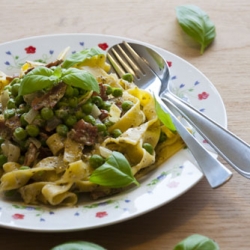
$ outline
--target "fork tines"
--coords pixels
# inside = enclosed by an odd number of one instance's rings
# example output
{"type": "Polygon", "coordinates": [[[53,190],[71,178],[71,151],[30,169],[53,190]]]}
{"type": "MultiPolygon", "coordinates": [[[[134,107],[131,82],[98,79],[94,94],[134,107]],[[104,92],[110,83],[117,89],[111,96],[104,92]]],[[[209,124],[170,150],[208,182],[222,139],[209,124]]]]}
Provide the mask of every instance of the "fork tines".
{"type": "Polygon", "coordinates": [[[128,43],[124,41],[125,42],[116,45],[111,48],[107,55],[108,59],[119,77],[121,77],[126,73],[130,73],[135,77],[140,80],[140,75],[141,75],[145,74],[139,65],[139,60],[143,60],[141,58],[135,51],[128,43]],[[133,57],[134,61],[130,58],[133,57]]]}

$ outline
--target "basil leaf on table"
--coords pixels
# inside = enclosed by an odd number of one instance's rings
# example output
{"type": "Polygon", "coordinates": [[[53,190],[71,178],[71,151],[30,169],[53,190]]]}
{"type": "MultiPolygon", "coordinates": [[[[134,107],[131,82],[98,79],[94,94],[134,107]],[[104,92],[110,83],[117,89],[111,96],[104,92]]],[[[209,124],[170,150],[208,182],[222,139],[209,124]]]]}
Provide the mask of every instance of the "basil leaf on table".
{"type": "Polygon", "coordinates": [[[54,71],[53,70],[42,66],[40,67],[35,68],[26,75],[23,77],[19,90],[19,95],[24,95],[28,94],[47,88],[52,86],[54,82],[55,82],[59,79],[58,76],[54,75],[54,71]]]}
{"type": "Polygon", "coordinates": [[[88,71],[82,70],[75,68],[71,68],[64,71],[63,72],[61,79],[66,84],[86,90],[92,90],[99,93],[99,85],[95,77],[90,73],[88,71]]]}
{"type": "Polygon", "coordinates": [[[135,183],[136,185],[140,185],[139,184],[135,178],[132,173],[130,164],[124,156],[124,155],[118,152],[114,151],[107,159],[105,163],[93,171],[92,175],[90,177],[90,181],[97,184],[113,188],[119,188],[124,187],[130,184],[135,183]]]}
{"type": "Polygon", "coordinates": [[[62,244],[52,248],[51,250],[105,250],[104,248],[100,246],[93,243],[88,242],[84,241],[74,241],[76,242],[72,242],[64,243],[62,244]]]}
{"type": "Polygon", "coordinates": [[[185,5],[181,6],[176,7],[176,13],[178,21],[180,25],[184,32],[192,38],[201,45],[201,49],[200,50],[201,54],[203,54],[208,45],[211,44],[214,39],[216,35],[215,25],[213,23],[205,12],[198,7],[194,5],[185,5]]]}
{"type": "Polygon", "coordinates": [[[68,68],[80,63],[84,62],[86,59],[90,59],[92,57],[99,55],[104,55],[104,51],[97,47],[94,47],[90,49],[86,49],[79,52],[73,54],[67,58],[66,59],[63,63],[62,66],[64,68],[68,68]]]}
{"type": "Polygon", "coordinates": [[[211,239],[205,236],[197,234],[195,234],[186,238],[177,244],[174,248],[174,250],[219,250],[219,247],[217,243],[211,239]]]}

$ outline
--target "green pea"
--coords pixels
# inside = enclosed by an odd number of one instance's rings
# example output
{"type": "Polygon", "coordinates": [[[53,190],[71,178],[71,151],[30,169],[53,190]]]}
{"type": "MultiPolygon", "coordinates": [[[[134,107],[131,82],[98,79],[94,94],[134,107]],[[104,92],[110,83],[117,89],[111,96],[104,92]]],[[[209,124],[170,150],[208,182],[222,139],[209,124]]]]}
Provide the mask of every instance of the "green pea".
{"type": "Polygon", "coordinates": [[[157,142],[161,143],[167,140],[167,135],[162,131],[161,130],[159,141],[157,142]]]}
{"type": "Polygon", "coordinates": [[[55,114],[57,118],[62,119],[63,119],[68,115],[68,111],[65,109],[57,109],[59,110],[55,110],[55,114]]]}
{"type": "Polygon", "coordinates": [[[67,126],[63,124],[59,124],[56,128],[56,132],[60,135],[66,137],[69,130],[67,126]]]}
{"type": "Polygon", "coordinates": [[[119,129],[114,129],[111,133],[111,135],[115,138],[119,137],[122,133],[123,132],[119,129]]]}
{"type": "Polygon", "coordinates": [[[77,107],[78,103],[78,101],[77,97],[72,97],[71,99],[70,97],[69,104],[68,105],[73,108],[77,107]]]}
{"type": "Polygon", "coordinates": [[[7,107],[8,109],[12,109],[16,108],[16,105],[14,99],[10,98],[7,103],[7,107]]]}
{"type": "Polygon", "coordinates": [[[37,135],[41,132],[40,131],[38,127],[38,126],[31,124],[30,124],[26,126],[26,130],[29,136],[34,137],[39,136],[37,135]]]}
{"type": "Polygon", "coordinates": [[[99,124],[96,124],[96,126],[98,130],[98,132],[105,132],[107,128],[105,124],[101,123],[97,123],[99,124]]]}
{"type": "Polygon", "coordinates": [[[14,132],[14,137],[18,140],[22,140],[26,139],[27,135],[27,134],[26,130],[21,127],[17,127],[14,132]]]}
{"type": "Polygon", "coordinates": [[[112,103],[108,101],[104,101],[102,107],[101,108],[105,110],[110,111],[110,108],[112,104],[110,104],[112,103]]]}
{"type": "Polygon", "coordinates": [[[51,120],[49,119],[53,118],[54,114],[53,110],[51,108],[45,107],[41,110],[41,117],[45,120],[51,120]]]}
{"type": "Polygon", "coordinates": [[[23,96],[16,96],[15,99],[15,103],[17,107],[21,104],[25,102],[24,101],[23,96]]]}
{"type": "Polygon", "coordinates": [[[70,115],[65,119],[65,123],[68,127],[72,127],[77,121],[77,118],[75,116],[71,115],[70,115]]]}
{"type": "Polygon", "coordinates": [[[97,124],[96,123],[96,121],[94,117],[90,115],[86,115],[85,117],[84,115],[84,119],[83,117],[84,121],[85,121],[93,125],[97,124]]]}
{"type": "Polygon", "coordinates": [[[115,123],[113,122],[108,119],[107,118],[104,122],[104,125],[105,123],[106,127],[109,127],[113,125],[115,123]]]}
{"type": "Polygon", "coordinates": [[[100,155],[94,154],[89,158],[89,163],[91,167],[95,169],[99,167],[104,164],[105,160],[100,155]]]}
{"type": "Polygon", "coordinates": [[[32,123],[35,125],[37,125],[39,127],[44,127],[45,123],[45,121],[39,113],[34,119],[32,123]]]}
{"type": "Polygon", "coordinates": [[[8,160],[6,156],[1,154],[0,157],[0,167],[2,167],[7,161],[8,160]]]}
{"type": "Polygon", "coordinates": [[[79,92],[78,88],[74,88],[73,91],[73,93],[75,97],[79,96],[80,92],[79,92]]]}
{"type": "Polygon", "coordinates": [[[154,151],[154,150],[153,146],[149,143],[144,143],[142,147],[150,154],[153,155],[154,151]]]}
{"type": "Polygon", "coordinates": [[[8,119],[14,116],[15,114],[15,109],[6,109],[4,112],[4,118],[7,119],[8,119]]]}
{"type": "Polygon", "coordinates": [[[135,104],[131,101],[124,101],[122,104],[122,109],[123,111],[127,111],[135,104]]]}
{"type": "Polygon", "coordinates": [[[77,110],[75,114],[75,115],[77,119],[78,120],[83,119],[85,115],[81,110],[77,110]]]}
{"type": "Polygon", "coordinates": [[[90,114],[93,108],[93,103],[89,102],[87,102],[83,104],[82,107],[82,111],[86,114],[90,114]]]}
{"type": "Polygon", "coordinates": [[[122,78],[123,79],[131,83],[132,81],[133,83],[133,75],[131,73],[127,73],[123,75],[122,78]]]}
{"type": "Polygon", "coordinates": [[[101,97],[99,96],[93,96],[92,99],[92,103],[94,103],[97,107],[101,107],[103,105],[103,101],[101,97]]]}
{"type": "Polygon", "coordinates": [[[74,94],[74,90],[72,86],[68,85],[65,92],[65,96],[70,97],[72,97],[74,94]]]}
{"type": "Polygon", "coordinates": [[[119,88],[113,88],[112,93],[113,96],[116,97],[121,97],[123,94],[123,90],[119,88]]]}
{"type": "Polygon", "coordinates": [[[112,94],[112,90],[113,90],[111,86],[107,84],[104,84],[104,85],[106,89],[106,94],[108,95],[112,94]]]}
{"type": "Polygon", "coordinates": [[[15,98],[18,94],[19,88],[20,87],[20,83],[15,83],[16,84],[13,84],[11,89],[11,93],[15,98]]]}
{"type": "Polygon", "coordinates": [[[20,117],[20,121],[22,126],[24,126],[28,125],[28,123],[25,119],[25,117],[27,113],[23,113],[20,117]]]}

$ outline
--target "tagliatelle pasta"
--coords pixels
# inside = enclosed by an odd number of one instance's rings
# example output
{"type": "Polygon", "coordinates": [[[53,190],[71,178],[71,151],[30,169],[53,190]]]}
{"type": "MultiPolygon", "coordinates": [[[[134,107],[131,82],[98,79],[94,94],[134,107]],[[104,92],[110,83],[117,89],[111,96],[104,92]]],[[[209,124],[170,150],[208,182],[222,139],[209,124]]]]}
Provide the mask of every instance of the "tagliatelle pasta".
{"type": "Polygon", "coordinates": [[[125,79],[119,79],[113,74],[108,74],[109,66],[106,62],[105,54],[101,51],[96,49],[90,49],[65,59],[61,59],[51,64],[43,65],[30,62],[23,66],[20,77],[11,79],[6,83],[6,77],[2,83],[1,101],[2,105],[0,117],[1,134],[0,165],[1,170],[0,191],[9,194],[15,191],[27,204],[73,205],[77,204],[79,192],[89,194],[94,199],[120,192],[122,188],[134,183],[149,171],[157,167],[183,147],[184,143],[176,132],[172,132],[162,124],[158,118],[155,108],[155,100],[148,92],[140,89],[125,79]],[[15,149],[13,154],[9,154],[9,148],[15,149]]]}

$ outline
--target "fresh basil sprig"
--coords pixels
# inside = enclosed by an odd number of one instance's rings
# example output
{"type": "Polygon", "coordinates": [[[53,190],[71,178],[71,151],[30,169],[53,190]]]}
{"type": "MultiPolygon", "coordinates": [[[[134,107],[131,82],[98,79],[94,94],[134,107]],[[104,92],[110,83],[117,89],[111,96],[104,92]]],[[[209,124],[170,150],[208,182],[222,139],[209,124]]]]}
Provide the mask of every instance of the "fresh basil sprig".
{"type": "Polygon", "coordinates": [[[51,87],[61,81],[69,85],[80,88],[84,90],[92,90],[99,93],[99,85],[96,79],[90,72],[84,70],[76,69],[78,68],[62,69],[59,65],[57,68],[53,69],[42,66],[35,68],[23,77],[20,86],[19,91],[19,95],[24,95],[28,94],[51,87]]]}
{"type": "Polygon", "coordinates": [[[74,241],[76,242],[72,242],[64,243],[52,248],[51,250],[105,250],[104,248],[96,244],[90,242],[82,241],[74,241]]]}
{"type": "Polygon", "coordinates": [[[75,53],[71,55],[63,62],[62,67],[65,68],[69,68],[75,65],[83,62],[87,59],[89,59],[95,56],[97,56],[104,55],[104,51],[102,50],[98,47],[94,47],[90,49],[86,49],[75,53]]]}
{"type": "Polygon", "coordinates": [[[169,113],[167,113],[162,109],[161,105],[157,102],[156,98],[154,98],[155,100],[155,107],[156,113],[160,121],[169,129],[174,132],[176,131],[176,128],[169,113]]]}
{"type": "Polygon", "coordinates": [[[130,184],[135,183],[136,185],[140,185],[139,184],[135,178],[132,173],[130,164],[124,156],[124,155],[119,152],[114,151],[106,160],[105,163],[93,171],[92,175],[90,177],[90,181],[99,185],[114,188],[119,188],[124,187],[130,184]]]}
{"type": "Polygon", "coordinates": [[[180,242],[175,246],[174,250],[219,250],[219,247],[217,243],[211,239],[205,236],[198,234],[194,234],[186,238],[180,242]]]}
{"type": "Polygon", "coordinates": [[[203,54],[208,45],[212,43],[212,42],[215,38],[216,34],[216,31],[214,23],[210,20],[209,16],[203,10],[198,7],[194,5],[184,5],[182,6],[178,6],[176,9],[176,13],[178,21],[180,25],[184,32],[192,38],[201,45],[200,53],[203,54]]]}

